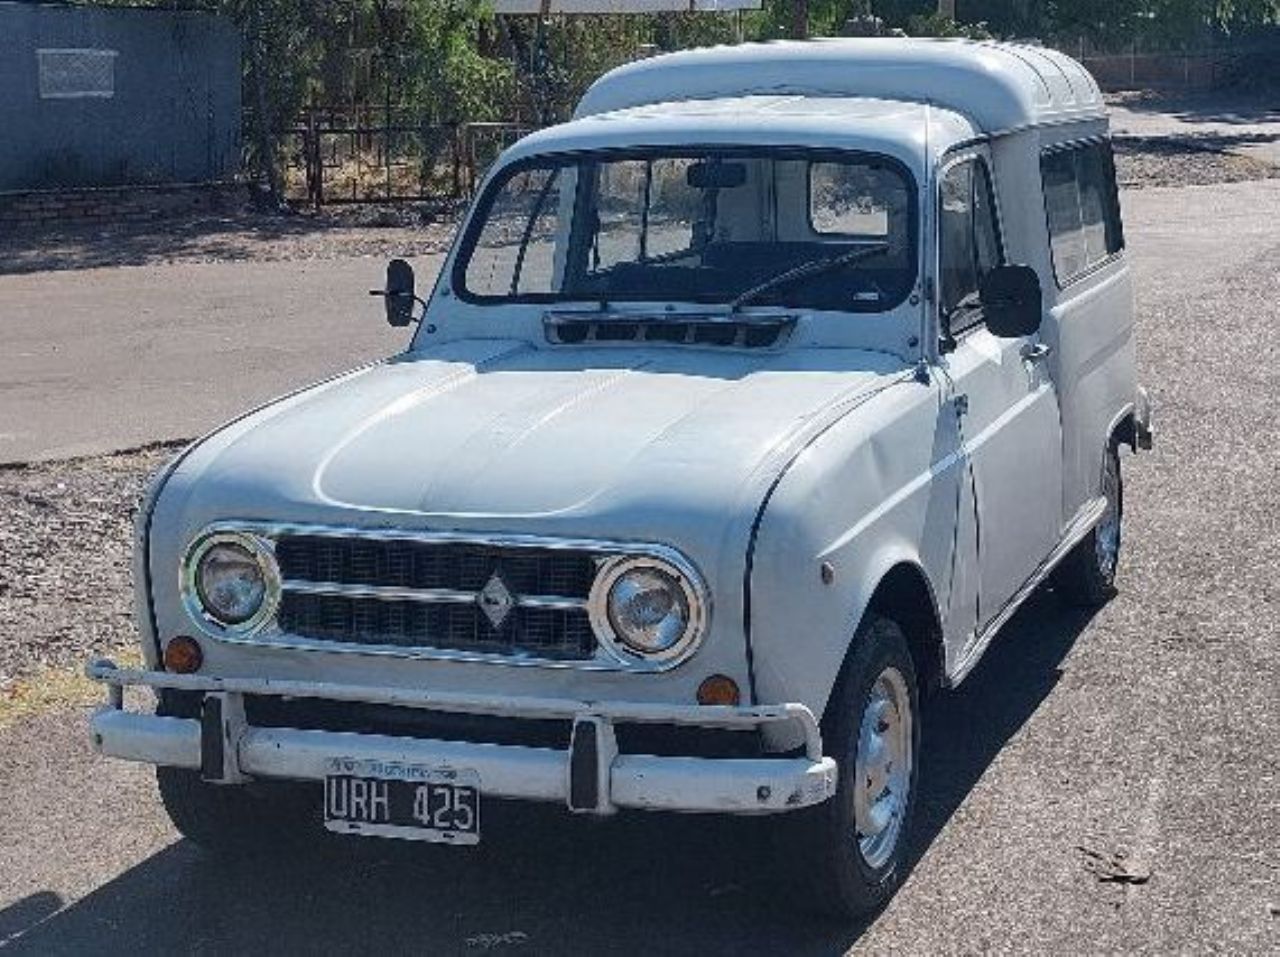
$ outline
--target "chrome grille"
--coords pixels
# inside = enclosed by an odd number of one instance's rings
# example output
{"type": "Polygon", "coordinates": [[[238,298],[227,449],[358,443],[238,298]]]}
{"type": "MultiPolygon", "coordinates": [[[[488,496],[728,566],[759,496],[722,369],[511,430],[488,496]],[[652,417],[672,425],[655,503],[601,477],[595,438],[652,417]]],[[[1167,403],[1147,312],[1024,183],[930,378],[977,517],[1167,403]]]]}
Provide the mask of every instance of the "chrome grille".
{"type": "Polygon", "coordinates": [[[411,649],[420,648],[568,660],[588,660],[596,654],[596,641],[585,606],[595,577],[596,556],[588,551],[416,539],[300,534],[278,536],[275,549],[283,583],[276,623],[282,632],[314,640],[411,649]],[[493,619],[480,604],[496,575],[513,601],[493,619]]]}
{"type": "Polygon", "coordinates": [[[459,543],[428,542],[406,539],[368,539],[326,536],[292,535],[279,538],[275,547],[282,578],[314,582],[336,582],[345,584],[423,589],[450,589],[478,592],[499,568],[510,590],[520,595],[544,595],[587,599],[595,576],[594,556],[583,551],[534,548],[497,547],[459,543]]]}
{"type": "Polygon", "coordinates": [[[283,631],[313,639],[410,648],[422,647],[506,654],[522,653],[545,658],[573,660],[588,659],[594,654],[595,640],[585,611],[541,608],[516,608],[496,630],[475,604],[431,604],[285,592],[278,613],[278,623],[283,631]]]}

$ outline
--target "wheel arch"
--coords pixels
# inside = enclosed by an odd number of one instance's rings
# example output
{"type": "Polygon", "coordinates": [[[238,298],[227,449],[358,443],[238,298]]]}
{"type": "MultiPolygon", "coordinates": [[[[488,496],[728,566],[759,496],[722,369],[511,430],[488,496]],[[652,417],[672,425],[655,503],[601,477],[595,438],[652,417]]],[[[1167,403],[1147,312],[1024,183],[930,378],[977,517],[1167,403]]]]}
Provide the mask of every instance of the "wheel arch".
{"type": "MultiPolygon", "coordinates": [[[[918,688],[924,694],[943,687],[945,675],[945,658],[940,612],[934,589],[922,566],[913,559],[900,558],[887,564],[878,577],[874,589],[864,593],[870,595],[857,613],[856,622],[831,691],[843,677],[846,665],[857,647],[854,639],[869,616],[878,614],[890,618],[902,628],[916,668],[918,688]]],[[[824,707],[824,718],[833,696],[830,692],[824,707]]]]}

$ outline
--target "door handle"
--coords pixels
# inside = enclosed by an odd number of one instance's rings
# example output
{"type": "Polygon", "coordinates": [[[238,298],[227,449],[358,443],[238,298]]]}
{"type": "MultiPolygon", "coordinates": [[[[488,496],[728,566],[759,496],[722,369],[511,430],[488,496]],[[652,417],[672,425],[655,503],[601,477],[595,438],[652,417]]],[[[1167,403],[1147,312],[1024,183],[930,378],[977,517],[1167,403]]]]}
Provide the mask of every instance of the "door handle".
{"type": "Polygon", "coordinates": [[[1022,346],[1020,350],[1020,355],[1023,360],[1030,363],[1037,363],[1043,361],[1052,353],[1052,349],[1048,344],[1038,342],[1036,343],[1027,343],[1022,346]]]}

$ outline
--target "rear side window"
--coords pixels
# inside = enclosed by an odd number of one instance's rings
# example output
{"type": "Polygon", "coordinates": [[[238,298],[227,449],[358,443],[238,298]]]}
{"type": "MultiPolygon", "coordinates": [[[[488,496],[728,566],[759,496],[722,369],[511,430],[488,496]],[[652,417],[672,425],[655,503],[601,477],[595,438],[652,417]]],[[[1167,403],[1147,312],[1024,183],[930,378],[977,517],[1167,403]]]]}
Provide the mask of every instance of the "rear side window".
{"type": "Polygon", "coordinates": [[[1046,153],[1041,161],[1045,206],[1055,273],[1060,285],[1064,285],[1122,249],[1124,244],[1111,144],[1105,141],[1090,141],[1046,153]]]}

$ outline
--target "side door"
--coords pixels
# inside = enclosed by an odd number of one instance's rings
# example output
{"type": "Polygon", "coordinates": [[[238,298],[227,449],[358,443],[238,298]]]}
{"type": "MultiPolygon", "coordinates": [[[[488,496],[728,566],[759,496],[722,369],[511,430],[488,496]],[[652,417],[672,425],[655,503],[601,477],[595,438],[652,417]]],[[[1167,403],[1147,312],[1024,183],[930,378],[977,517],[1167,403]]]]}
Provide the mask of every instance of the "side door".
{"type": "Polygon", "coordinates": [[[943,338],[943,369],[949,377],[971,470],[978,541],[977,621],[980,628],[998,614],[1057,544],[1061,530],[1062,450],[1058,398],[1046,361],[1047,347],[1034,336],[1021,339],[999,339],[987,329],[978,292],[982,275],[1007,259],[986,150],[967,151],[947,160],[938,175],[938,291],[939,325],[943,338]]]}
{"type": "Polygon", "coordinates": [[[1132,281],[1124,256],[1124,239],[1111,143],[1102,137],[1051,144],[1042,154],[1041,167],[1051,263],[1057,290],[1046,280],[1046,294],[1053,292],[1054,304],[1046,316],[1045,336],[1055,346],[1048,363],[1060,391],[1062,407],[1064,480],[1063,517],[1069,524],[1101,495],[1102,458],[1117,416],[1134,401],[1136,387],[1132,281]]]}

